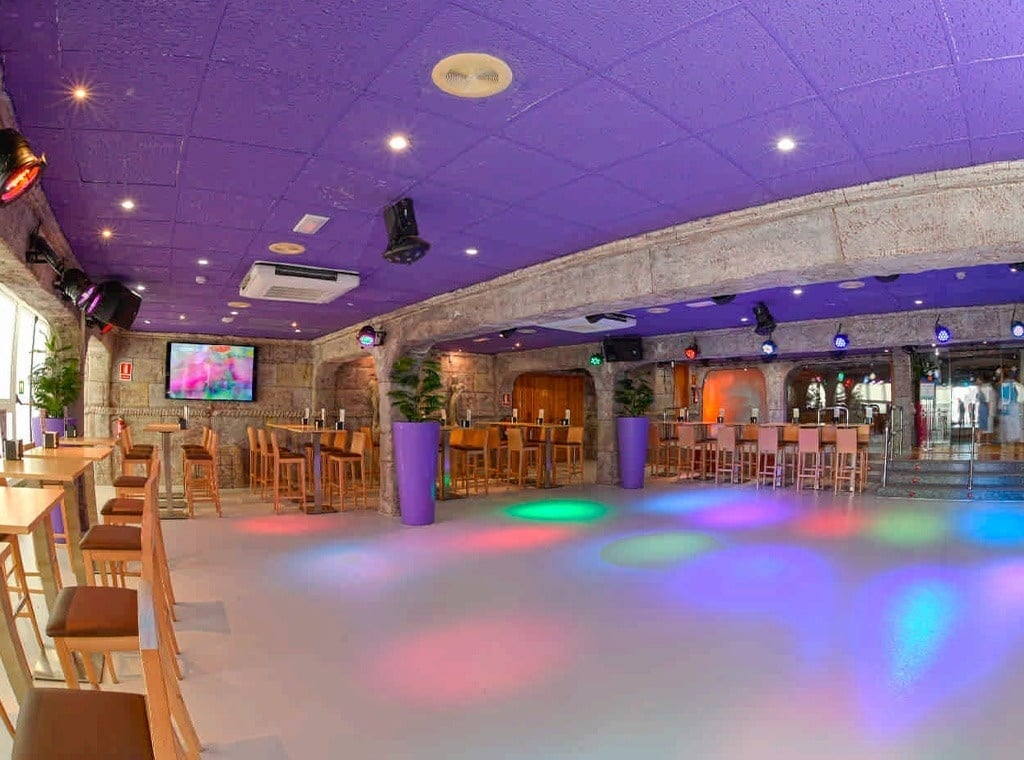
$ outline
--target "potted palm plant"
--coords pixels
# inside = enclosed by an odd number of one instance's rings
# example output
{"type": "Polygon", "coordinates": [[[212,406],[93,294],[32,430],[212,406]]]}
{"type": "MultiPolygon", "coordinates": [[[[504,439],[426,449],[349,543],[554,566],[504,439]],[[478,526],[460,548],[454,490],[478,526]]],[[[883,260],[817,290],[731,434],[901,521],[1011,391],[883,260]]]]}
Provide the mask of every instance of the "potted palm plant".
{"type": "Polygon", "coordinates": [[[33,367],[31,374],[31,390],[34,404],[44,410],[46,416],[40,428],[39,439],[35,443],[42,444],[42,432],[54,432],[64,435],[67,420],[65,416],[66,409],[78,399],[82,389],[82,379],[79,362],[75,349],[72,345],[63,344],[55,333],[51,333],[46,340],[43,349],[36,349],[36,353],[44,354],[42,361],[33,367]]]}
{"type": "Polygon", "coordinates": [[[647,454],[648,433],[650,421],[645,415],[654,402],[653,390],[645,380],[626,377],[619,381],[615,390],[615,402],[620,405],[623,414],[617,417],[618,462],[621,488],[636,489],[643,488],[647,454]]]}
{"type": "Polygon", "coordinates": [[[399,503],[402,522],[408,525],[428,525],[433,523],[435,514],[434,491],[440,439],[440,425],[435,416],[443,406],[444,399],[440,365],[436,357],[429,355],[423,357],[407,356],[399,358],[393,366],[390,377],[392,387],[387,394],[404,419],[392,423],[399,503]]]}

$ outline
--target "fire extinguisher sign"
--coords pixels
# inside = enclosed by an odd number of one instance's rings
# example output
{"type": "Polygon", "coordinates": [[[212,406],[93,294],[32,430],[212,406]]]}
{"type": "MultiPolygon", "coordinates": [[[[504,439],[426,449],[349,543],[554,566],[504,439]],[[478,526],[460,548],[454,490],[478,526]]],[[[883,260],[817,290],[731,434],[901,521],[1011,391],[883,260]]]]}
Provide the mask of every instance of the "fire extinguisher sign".
{"type": "Polygon", "coordinates": [[[119,362],[119,380],[129,382],[132,380],[133,370],[133,360],[126,360],[119,362]]]}

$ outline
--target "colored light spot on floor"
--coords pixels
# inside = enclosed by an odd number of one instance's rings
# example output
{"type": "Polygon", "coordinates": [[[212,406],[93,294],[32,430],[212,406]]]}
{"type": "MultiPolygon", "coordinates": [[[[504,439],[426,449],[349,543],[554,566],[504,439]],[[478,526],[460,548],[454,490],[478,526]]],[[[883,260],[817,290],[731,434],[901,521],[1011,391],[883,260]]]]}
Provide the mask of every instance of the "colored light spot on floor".
{"type": "Polygon", "coordinates": [[[980,572],[980,583],[981,597],[989,609],[1002,616],[1008,613],[1019,615],[1024,611],[1024,559],[1014,558],[997,562],[982,568],[980,572]]]}
{"type": "Polygon", "coordinates": [[[899,546],[922,546],[938,542],[947,534],[947,524],[942,516],[924,511],[895,511],[877,514],[868,529],[869,533],[877,540],[899,546]]]}
{"type": "Polygon", "coordinates": [[[781,502],[750,496],[748,501],[728,504],[699,511],[692,516],[692,523],[701,527],[716,529],[736,529],[764,527],[784,522],[792,518],[795,513],[792,507],[781,502]]]}
{"type": "Polygon", "coordinates": [[[964,538],[984,545],[996,547],[1012,547],[1024,545],[1024,512],[1010,508],[999,507],[975,509],[963,512],[957,519],[957,529],[964,538]]]}
{"type": "Polygon", "coordinates": [[[381,584],[395,580],[409,572],[384,554],[356,543],[335,542],[293,556],[288,565],[292,582],[301,581],[315,585],[333,588],[345,587],[376,588],[381,584]]]}
{"type": "Polygon", "coordinates": [[[825,511],[817,511],[806,515],[795,524],[794,529],[800,535],[812,538],[829,539],[838,539],[851,537],[860,534],[864,529],[867,523],[867,518],[863,513],[857,512],[825,511]]]}
{"type": "Polygon", "coordinates": [[[891,677],[894,685],[905,686],[917,681],[936,659],[944,643],[949,637],[955,623],[958,605],[955,594],[948,585],[938,581],[927,581],[912,585],[896,599],[891,612],[890,622],[893,646],[891,654],[891,677]]]}
{"type": "Polygon", "coordinates": [[[567,522],[584,523],[597,521],[605,517],[608,512],[608,507],[597,502],[578,500],[549,500],[516,505],[504,510],[507,515],[517,519],[541,522],[567,522]]]}
{"type": "Polygon", "coordinates": [[[451,542],[452,549],[474,552],[491,553],[526,551],[550,546],[570,538],[576,533],[568,527],[551,525],[513,525],[483,529],[455,537],[451,542]]]}
{"type": "Polygon", "coordinates": [[[271,516],[249,517],[238,521],[233,525],[234,529],[240,532],[261,535],[310,535],[327,529],[326,525],[316,522],[325,518],[310,518],[300,515],[269,515],[271,516]]]}
{"type": "Polygon", "coordinates": [[[639,510],[652,513],[663,514],[685,514],[700,511],[735,502],[737,498],[736,493],[725,489],[705,488],[670,491],[645,498],[636,506],[639,510]]]}
{"type": "Polygon", "coordinates": [[[601,551],[601,558],[609,563],[625,567],[652,568],[668,566],[680,563],[716,547],[717,543],[712,537],[701,533],[676,531],[633,536],[609,543],[601,551]]]}
{"type": "Polygon", "coordinates": [[[384,647],[369,671],[373,687],[390,697],[420,706],[438,708],[467,708],[485,704],[533,689],[541,689],[568,666],[578,645],[572,639],[566,621],[507,615],[498,615],[446,623],[406,634],[384,647]]]}

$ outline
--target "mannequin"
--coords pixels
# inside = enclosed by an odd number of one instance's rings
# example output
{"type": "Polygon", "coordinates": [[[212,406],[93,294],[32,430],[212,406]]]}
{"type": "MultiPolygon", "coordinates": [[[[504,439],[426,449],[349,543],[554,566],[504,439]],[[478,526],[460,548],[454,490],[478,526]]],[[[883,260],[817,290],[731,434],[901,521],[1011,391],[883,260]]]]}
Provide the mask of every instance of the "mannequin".
{"type": "Polygon", "coordinates": [[[994,423],[992,405],[995,395],[991,385],[979,378],[977,384],[975,401],[976,405],[978,434],[982,442],[990,440],[994,429],[994,423]]]}
{"type": "Polygon", "coordinates": [[[1021,405],[1024,400],[1024,388],[1018,380],[1016,368],[1005,375],[999,389],[1000,443],[1019,443],[1022,439],[1021,405]]]}

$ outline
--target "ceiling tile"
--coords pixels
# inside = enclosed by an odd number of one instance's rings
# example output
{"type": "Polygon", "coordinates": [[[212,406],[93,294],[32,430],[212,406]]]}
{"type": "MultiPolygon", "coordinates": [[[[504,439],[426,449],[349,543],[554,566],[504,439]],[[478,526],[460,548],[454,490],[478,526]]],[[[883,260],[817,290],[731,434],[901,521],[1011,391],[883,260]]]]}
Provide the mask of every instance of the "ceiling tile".
{"type": "Polygon", "coordinates": [[[231,193],[226,193],[186,187],[181,189],[178,200],[176,221],[209,225],[216,224],[221,226],[242,229],[254,229],[260,226],[270,210],[272,201],[266,197],[256,197],[231,193]]]}
{"type": "Polygon", "coordinates": [[[36,155],[45,154],[47,161],[47,166],[44,172],[44,182],[48,179],[64,180],[77,182],[80,177],[77,161],[71,140],[67,132],[61,129],[50,129],[42,127],[23,128],[23,134],[29,142],[36,155]]]}
{"type": "Polygon", "coordinates": [[[52,4],[41,3],[36,0],[5,0],[0,6],[0,49],[5,52],[23,50],[27,51],[54,50],[58,49],[56,19],[52,4]]]}
{"type": "Polygon", "coordinates": [[[579,251],[589,247],[594,238],[595,231],[592,227],[544,215],[525,208],[510,208],[493,217],[468,227],[465,231],[470,234],[476,233],[499,242],[507,242],[528,250],[536,252],[538,261],[579,251]]]}
{"type": "Polygon", "coordinates": [[[68,93],[68,87],[59,66],[56,52],[10,51],[2,48],[3,83],[13,102],[19,126],[23,128],[36,126],[62,129],[65,125],[69,111],[76,109],[68,93]]]}
{"type": "Polygon", "coordinates": [[[236,194],[278,196],[298,174],[307,160],[307,156],[300,153],[199,138],[190,138],[186,143],[181,179],[182,186],[236,194]]]}
{"type": "Polygon", "coordinates": [[[601,78],[593,78],[554,96],[519,116],[505,128],[504,135],[509,139],[555,156],[589,170],[595,170],[676,140],[685,134],[678,126],[615,85],[601,78]]]}
{"type": "Polygon", "coordinates": [[[175,186],[177,178],[177,170],[184,138],[174,136],[106,130],[77,130],[72,134],[75,151],[83,182],[103,182],[124,184],[130,180],[133,185],[154,185],[175,186]]]}
{"type": "Polygon", "coordinates": [[[976,63],[961,67],[959,71],[968,123],[972,137],[978,137],[1020,131],[1024,123],[1024,103],[1019,96],[1024,86],[1024,58],[1009,59],[976,63]]]}
{"type": "Polygon", "coordinates": [[[275,206],[262,226],[262,231],[276,233],[303,244],[312,239],[342,243],[358,247],[365,243],[371,229],[377,222],[377,216],[362,212],[353,212],[301,204],[287,200],[281,200],[275,206]],[[312,213],[328,216],[329,220],[315,235],[311,236],[292,232],[294,228],[304,213],[312,213]]]}
{"type": "Polygon", "coordinates": [[[708,19],[610,68],[610,76],[674,119],[695,132],[736,121],[748,115],[768,111],[813,95],[814,91],[769,34],[741,7],[708,19]]]}
{"type": "Polygon", "coordinates": [[[765,184],[773,200],[783,200],[833,189],[860,184],[871,181],[872,175],[864,161],[858,159],[826,166],[818,167],[776,177],[766,180],[765,184]]]}
{"type": "Polygon", "coordinates": [[[659,205],[656,201],[639,194],[612,180],[598,175],[589,175],[529,199],[529,206],[549,215],[598,227],[603,223],[650,211],[659,205]]]}
{"type": "Polygon", "coordinates": [[[1024,54],[1024,15],[1018,0],[986,0],[982,3],[965,0],[942,0],[942,6],[949,23],[954,47],[959,61],[967,62],[1014,56],[1024,54]]]}
{"type": "Polygon", "coordinates": [[[865,160],[875,180],[882,180],[921,173],[953,168],[971,164],[971,146],[966,139],[942,145],[935,145],[918,147],[883,155],[867,156],[865,160]]]}
{"type": "Polygon", "coordinates": [[[980,164],[997,161],[1007,161],[1024,159],[1024,131],[1014,133],[971,139],[971,149],[975,162],[980,164]]]}
{"type": "Polygon", "coordinates": [[[226,227],[179,223],[174,227],[173,240],[174,247],[207,251],[222,251],[241,252],[246,250],[253,237],[253,231],[236,229],[226,227]]]}
{"type": "Polygon", "coordinates": [[[950,142],[967,136],[967,127],[957,79],[952,67],[934,70],[878,82],[842,91],[832,96],[830,101],[839,119],[846,127],[853,140],[864,154],[888,153],[920,145],[950,142]]]}
{"type": "Polygon", "coordinates": [[[132,219],[110,216],[90,218],[81,223],[64,225],[65,233],[74,250],[78,251],[80,246],[93,249],[114,251],[121,246],[171,247],[172,225],[171,221],[132,219]],[[111,228],[114,232],[113,238],[108,241],[101,240],[97,232],[104,228],[111,228]]]}
{"type": "Polygon", "coordinates": [[[163,220],[171,217],[177,200],[177,191],[174,187],[152,186],[137,186],[126,190],[123,185],[101,183],[55,182],[47,185],[48,197],[61,222],[77,219],[85,220],[107,218],[116,227],[123,221],[136,220],[163,220]],[[130,211],[123,210],[119,204],[127,198],[134,200],[135,208],[130,211]]]}
{"type": "Polygon", "coordinates": [[[314,159],[303,168],[285,194],[287,200],[335,209],[378,213],[389,203],[398,198],[416,182],[415,178],[391,172],[374,172],[356,168],[341,161],[328,159],[314,159]]]}
{"type": "Polygon", "coordinates": [[[452,229],[461,229],[483,219],[498,213],[508,205],[481,196],[463,192],[443,186],[431,179],[427,179],[411,188],[407,194],[414,199],[414,209],[421,235],[429,239],[433,231],[446,226],[452,229]]]}
{"type": "Polygon", "coordinates": [[[763,19],[765,26],[811,81],[823,92],[915,71],[952,64],[946,35],[935,0],[862,0],[854,5],[838,5],[817,0],[747,0],[748,7],[763,19]]]}
{"type": "Polygon", "coordinates": [[[704,136],[707,141],[730,158],[746,172],[759,179],[793,173],[817,166],[825,166],[855,159],[856,153],[839,124],[820,100],[803,102],[768,114],[758,115],[737,123],[711,131],[704,136]],[[787,154],[776,149],[777,140],[786,135],[797,141],[797,148],[787,154]]]}
{"type": "Polygon", "coordinates": [[[101,13],[94,5],[77,0],[64,0],[59,2],[60,40],[63,50],[87,50],[102,49],[111,53],[158,51],[162,54],[167,54],[205,58],[209,54],[226,0],[190,0],[186,3],[142,2],[135,0],[103,0],[101,13]]]}

